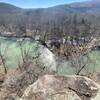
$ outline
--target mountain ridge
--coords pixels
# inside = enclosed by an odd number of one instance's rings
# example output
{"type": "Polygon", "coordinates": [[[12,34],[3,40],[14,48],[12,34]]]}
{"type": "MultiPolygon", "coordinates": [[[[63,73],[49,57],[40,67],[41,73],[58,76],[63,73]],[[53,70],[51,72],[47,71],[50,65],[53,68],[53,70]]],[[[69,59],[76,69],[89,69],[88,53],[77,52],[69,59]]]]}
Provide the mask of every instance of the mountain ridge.
{"type": "MultiPolygon", "coordinates": [[[[99,29],[100,21],[100,2],[99,4],[100,0],[99,1],[95,1],[91,0],[93,1],[88,1],[77,3],[67,4],[59,5],[51,7],[45,8],[32,8],[26,9],[17,7],[9,4],[1,3],[0,16],[0,26],[3,26],[5,30],[6,27],[6,31],[9,31],[9,26],[10,28],[11,26],[14,27],[10,29],[10,30],[17,31],[16,34],[18,33],[18,35],[20,31],[19,31],[21,28],[23,32],[23,27],[25,31],[25,29],[28,29],[33,30],[37,29],[41,31],[42,29],[42,32],[39,32],[42,34],[43,31],[48,28],[52,28],[52,30],[55,26],[57,31],[58,29],[56,28],[61,27],[65,27],[64,30],[66,32],[71,33],[75,33],[73,30],[75,29],[75,28],[74,24],[76,23],[78,28],[76,29],[76,34],[77,32],[77,30],[81,29],[84,30],[84,27],[82,26],[86,25],[89,29],[89,25],[91,22],[92,27],[97,26],[99,29]],[[74,21],[75,19],[77,22],[77,23],[74,21]],[[8,26],[8,30],[7,28],[8,26]],[[19,30],[17,29],[19,28],[19,30]],[[93,24],[95,25],[92,25],[93,24]]],[[[58,35],[60,31],[61,33],[61,30],[59,30],[58,35]]],[[[78,33],[81,33],[80,30],[78,33]]],[[[22,31],[21,33],[21,34],[23,33],[22,31]]],[[[1,30],[3,29],[2,27],[1,30]]],[[[56,32],[51,32],[54,33],[56,32]]]]}
{"type": "Polygon", "coordinates": [[[67,4],[58,5],[46,8],[21,8],[14,5],[8,3],[0,2],[0,12],[3,11],[1,12],[6,11],[6,12],[10,10],[12,11],[16,11],[17,10],[18,11],[23,9],[24,10],[31,10],[44,9],[42,10],[46,9],[44,10],[48,9],[57,8],[59,7],[59,10],[61,8],[62,10],[62,8],[66,10],[75,10],[79,12],[84,12],[82,11],[86,12],[90,12],[91,11],[92,12],[98,10],[96,11],[100,11],[100,0],[89,0],[91,1],[78,2],[67,4]]]}
{"type": "Polygon", "coordinates": [[[8,13],[20,11],[22,8],[20,8],[14,5],[8,3],[0,2],[0,13],[8,13]]]}

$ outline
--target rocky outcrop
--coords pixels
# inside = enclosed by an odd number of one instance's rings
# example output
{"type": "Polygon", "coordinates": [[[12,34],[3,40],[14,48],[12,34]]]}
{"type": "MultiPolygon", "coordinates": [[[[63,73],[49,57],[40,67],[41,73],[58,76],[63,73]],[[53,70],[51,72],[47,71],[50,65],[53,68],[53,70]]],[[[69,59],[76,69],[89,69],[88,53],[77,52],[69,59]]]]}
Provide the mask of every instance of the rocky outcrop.
{"type": "Polygon", "coordinates": [[[40,52],[39,50],[40,54],[40,57],[39,55],[38,62],[39,62],[43,65],[41,66],[47,66],[45,67],[49,68],[49,70],[51,70],[56,71],[57,63],[55,56],[49,49],[44,47],[45,46],[40,46],[40,52]]]}
{"type": "Polygon", "coordinates": [[[33,84],[28,87],[24,93],[21,99],[19,100],[91,100],[91,98],[94,98],[97,94],[99,90],[97,84],[93,81],[88,78],[80,76],[66,76],[50,75],[46,75],[44,76],[39,79],[33,84]]]}

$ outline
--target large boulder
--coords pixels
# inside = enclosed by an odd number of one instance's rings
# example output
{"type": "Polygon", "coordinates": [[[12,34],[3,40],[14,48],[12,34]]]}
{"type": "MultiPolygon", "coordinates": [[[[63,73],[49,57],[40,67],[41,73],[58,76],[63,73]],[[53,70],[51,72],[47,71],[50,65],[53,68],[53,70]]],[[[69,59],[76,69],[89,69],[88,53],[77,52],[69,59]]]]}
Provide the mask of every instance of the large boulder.
{"type": "Polygon", "coordinates": [[[42,65],[43,66],[50,68],[49,69],[49,70],[54,71],[56,71],[57,63],[55,55],[47,48],[46,48],[42,46],[40,48],[40,55],[38,59],[38,63],[39,61],[42,65]]]}
{"type": "Polygon", "coordinates": [[[80,76],[74,76],[76,75],[70,76],[66,76],[50,75],[46,75],[44,76],[39,79],[33,84],[28,87],[24,93],[21,99],[19,100],[91,100],[91,98],[93,98],[97,95],[98,91],[98,87],[96,83],[88,78],[80,76]]]}

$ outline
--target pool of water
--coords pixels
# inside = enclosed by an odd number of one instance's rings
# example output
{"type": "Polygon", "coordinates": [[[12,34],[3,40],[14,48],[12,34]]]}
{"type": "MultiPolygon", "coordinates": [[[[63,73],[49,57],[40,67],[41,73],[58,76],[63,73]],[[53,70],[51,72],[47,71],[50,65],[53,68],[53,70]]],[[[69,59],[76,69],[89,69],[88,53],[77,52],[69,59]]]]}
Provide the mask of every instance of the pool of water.
{"type": "MultiPolygon", "coordinates": [[[[3,55],[4,53],[4,55],[6,59],[6,67],[10,68],[14,68],[18,67],[19,60],[20,62],[21,63],[22,63],[21,50],[19,43],[21,43],[16,40],[17,39],[9,39],[4,37],[0,37],[0,50],[3,55]]],[[[98,50],[94,50],[96,51],[92,51],[90,52],[88,58],[89,56],[89,58],[88,62],[86,57],[83,59],[85,59],[84,62],[85,62],[87,67],[86,68],[85,70],[88,70],[89,72],[93,72],[95,68],[95,71],[100,71],[100,51],[98,50]]],[[[29,54],[31,54],[33,56],[37,55],[39,52],[39,48],[40,48],[39,44],[35,41],[32,41],[28,39],[27,39],[23,41],[21,47],[22,45],[23,50],[24,50],[28,51],[29,49],[29,54]]],[[[72,66],[72,65],[69,61],[65,61],[63,62],[59,62],[58,66],[57,64],[59,74],[75,74],[76,68],[72,66]]],[[[49,57],[47,58],[49,59],[49,57]]],[[[49,62],[49,60],[47,61],[49,62]]]]}

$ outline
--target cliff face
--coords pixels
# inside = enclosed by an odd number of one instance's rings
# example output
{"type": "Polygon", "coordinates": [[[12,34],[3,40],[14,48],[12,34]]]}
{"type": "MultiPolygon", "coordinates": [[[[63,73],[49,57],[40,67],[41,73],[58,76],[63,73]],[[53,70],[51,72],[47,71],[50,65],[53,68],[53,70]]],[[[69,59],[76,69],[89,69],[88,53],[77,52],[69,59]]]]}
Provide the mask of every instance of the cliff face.
{"type": "Polygon", "coordinates": [[[44,76],[36,81],[36,82],[28,87],[24,93],[21,99],[19,100],[77,100],[75,99],[80,100],[96,100],[97,96],[99,96],[100,97],[99,93],[98,95],[99,88],[97,84],[91,80],[85,77],[79,76],[65,76],[67,77],[61,76],[50,75],[46,75],[44,76]]]}

